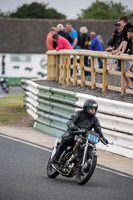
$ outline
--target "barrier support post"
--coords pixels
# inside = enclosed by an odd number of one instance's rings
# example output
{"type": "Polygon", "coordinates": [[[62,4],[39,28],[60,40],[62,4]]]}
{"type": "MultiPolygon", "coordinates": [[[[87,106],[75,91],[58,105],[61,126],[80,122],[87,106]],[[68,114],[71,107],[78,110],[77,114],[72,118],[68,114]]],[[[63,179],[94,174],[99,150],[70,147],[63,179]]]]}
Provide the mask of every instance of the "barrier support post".
{"type": "Polygon", "coordinates": [[[62,73],[63,69],[62,71],[63,65],[63,55],[60,55],[60,59],[59,70],[59,83],[62,83],[62,73]]]}
{"type": "Polygon", "coordinates": [[[77,56],[75,54],[73,57],[73,85],[76,85],[77,83],[77,56]]]}
{"type": "Polygon", "coordinates": [[[125,78],[124,65],[124,60],[121,60],[121,95],[124,95],[125,93],[125,78]]]}
{"type": "Polygon", "coordinates": [[[70,80],[71,72],[71,56],[69,55],[67,55],[67,86],[71,85],[70,84],[70,80]]]}
{"type": "Polygon", "coordinates": [[[51,72],[51,76],[52,80],[55,80],[55,57],[56,56],[52,55],[51,60],[51,65],[52,67],[51,72]]]}
{"type": "Polygon", "coordinates": [[[107,89],[107,60],[105,57],[103,60],[103,77],[102,84],[103,82],[102,92],[105,92],[107,89]]]}
{"type": "Polygon", "coordinates": [[[47,80],[50,80],[50,63],[51,65],[50,61],[50,57],[52,56],[48,55],[47,66],[47,80]]]}
{"type": "Polygon", "coordinates": [[[53,60],[53,69],[54,67],[53,74],[53,80],[56,80],[56,75],[57,63],[56,55],[54,55],[53,60]]]}
{"type": "Polygon", "coordinates": [[[95,74],[94,61],[94,57],[91,57],[91,89],[95,89],[95,74]]]}
{"type": "Polygon", "coordinates": [[[55,63],[56,61],[55,66],[56,69],[55,74],[55,80],[58,81],[59,81],[59,56],[57,54],[55,57],[55,63]]]}
{"type": "Polygon", "coordinates": [[[85,80],[84,69],[84,56],[80,56],[80,61],[81,75],[81,86],[82,88],[85,84],[85,80]]]}
{"type": "Polygon", "coordinates": [[[65,85],[66,85],[66,74],[67,76],[66,67],[66,55],[63,55],[63,79],[62,84],[65,85]]]}

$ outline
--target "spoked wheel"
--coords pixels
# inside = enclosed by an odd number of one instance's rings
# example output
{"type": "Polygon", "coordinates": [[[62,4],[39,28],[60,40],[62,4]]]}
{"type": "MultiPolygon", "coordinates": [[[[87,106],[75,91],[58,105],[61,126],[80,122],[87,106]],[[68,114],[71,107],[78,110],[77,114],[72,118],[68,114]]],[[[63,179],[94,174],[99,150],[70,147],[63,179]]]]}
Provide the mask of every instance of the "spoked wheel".
{"type": "Polygon", "coordinates": [[[52,167],[51,162],[50,163],[51,158],[50,157],[47,165],[47,173],[48,177],[53,178],[54,178],[60,174],[52,167]]]}
{"type": "Polygon", "coordinates": [[[82,166],[82,159],[80,160],[79,165],[79,166],[76,171],[76,180],[78,184],[82,185],[86,183],[91,177],[95,169],[97,162],[97,156],[94,155],[93,152],[89,152],[89,154],[84,166],[82,166]]]}

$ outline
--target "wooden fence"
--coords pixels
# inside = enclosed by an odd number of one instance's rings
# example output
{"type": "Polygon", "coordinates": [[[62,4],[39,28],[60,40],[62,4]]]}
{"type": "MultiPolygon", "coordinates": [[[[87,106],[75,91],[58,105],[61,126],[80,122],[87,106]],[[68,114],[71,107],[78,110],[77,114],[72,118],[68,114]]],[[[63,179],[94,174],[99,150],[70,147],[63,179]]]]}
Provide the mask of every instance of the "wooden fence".
{"type": "Polygon", "coordinates": [[[112,55],[111,53],[86,50],[63,50],[57,51],[53,50],[55,51],[48,51],[47,54],[48,58],[47,69],[47,80],[53,80],[57,81],[63,85],[65,85],[69,86],[71,84],[75,85],[80,84],[82,88],[86,85],[91,87],[91,89],[100,88],[102,88],[102,92],[104,92],[107,90],[111,90],[121,92],[122,95],[126,93],[127,94],[133,94],[133,90],[125,88],[125,77],[132,77],[133,79],[133,73],[128,73],[124,71],[124,64],[125,60],[132,61],[133,61],[133,56],[131,55],[124,54],[120,55],[112,55]],[[112,59],[121,60],[121,71],[115,71],[108,69],[108,59],[112,59]],[[108,77],[109,75],[113,75],[121,77],[120,86],[116,86],[110,85],[108,83],[108,77]],[[96,67],[95,62],[95,58],[102,58],[103,60],[103,69],[100,69],[96,67]],[[84,56],[88,56],[91,60],[90,65],[89,67],[84,66],[84,56]],[[100,83],[96,81],[96,73],[98,73],[102,74],[102,82],[100,83]],[[85,80],[85,77],[84,72],[86,71],[91,73],[90,80],[85,80]],[[71,76],[71,69],[73,69],[73,76],[71,76]],[[71,58],[73,58],[73,64],[71,64],[71,58]],[[78,71],[80,72],[80,76],[78,78],[78,71]]]}

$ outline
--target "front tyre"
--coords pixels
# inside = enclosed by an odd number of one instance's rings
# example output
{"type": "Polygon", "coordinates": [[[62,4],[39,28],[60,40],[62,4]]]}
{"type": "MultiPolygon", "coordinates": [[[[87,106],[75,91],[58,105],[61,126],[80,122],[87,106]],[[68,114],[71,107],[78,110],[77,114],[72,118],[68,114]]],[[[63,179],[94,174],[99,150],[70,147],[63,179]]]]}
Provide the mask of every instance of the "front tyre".
{"type": "Polygon", "coordinates": [[[97,156],[93,153],[95,152],[89,152],[89,154],[84,166],[80,166],[82,165],[82,159],[80,160],[79,165],[77,168],[76,173],[76,180],[78,184],[82,185],[86,183],[91,177],[95,169],[97,162],[97,156]]]}
{"type": "Polygon", "coordinates": [[[60,174],[52,167],[51,162],[50,163],[51,158],[50,157],[47,165],[47,173],[48,177],[53,178],[54,178],[60,174]]]}

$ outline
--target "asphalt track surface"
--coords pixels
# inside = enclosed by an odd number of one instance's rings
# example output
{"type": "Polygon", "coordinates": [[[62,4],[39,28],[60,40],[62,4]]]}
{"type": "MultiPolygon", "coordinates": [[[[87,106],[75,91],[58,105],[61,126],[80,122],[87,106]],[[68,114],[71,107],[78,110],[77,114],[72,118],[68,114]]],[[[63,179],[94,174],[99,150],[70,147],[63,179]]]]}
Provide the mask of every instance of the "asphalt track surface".
{"type": "Polygon", "coordinates": [[[83,200],[87,199],[96,200],[133,200],[133,178],[120,175],[112,172],[106,171],[104,169],[96,168],[95,172],[89,182],[85,185],[81,186],[76,183],[75,178],[67,178],[60,176],[54,179],[47,178],[46,167],[47,169],[47,162],[50,155],[50,151],[48,149],[34,144],[16,140],[16,141],[4,136],[0,135],[0,200],[71,200],[83,200]]]}
{"type": "Polygon", "coordinates": [[[4,93],[0,85],[0,97],[3,97],[8,95],[21,94],[23,93],[23,91],[21,87],[16,87],[18,86],[11,87],[10,85],[10,89],[8,94],[4,93]]]}

